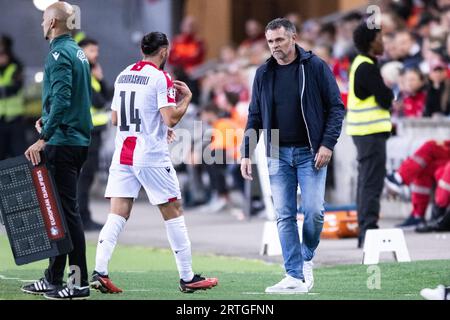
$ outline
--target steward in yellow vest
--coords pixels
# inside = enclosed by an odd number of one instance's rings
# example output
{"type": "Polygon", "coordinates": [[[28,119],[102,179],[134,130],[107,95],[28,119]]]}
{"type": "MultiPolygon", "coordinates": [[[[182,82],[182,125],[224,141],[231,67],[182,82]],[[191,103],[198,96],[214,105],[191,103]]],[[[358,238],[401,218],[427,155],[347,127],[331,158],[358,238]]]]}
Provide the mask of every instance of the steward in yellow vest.
{"type": "Polygon", "coordinates": [[[20,155],[24,152],[27,146],[25,139],[25,125],[24,121],[25,109],[23,101],[23,81],[22,66],[14,57],[11,51],[11,47],[6,45],[2,37],[0,44],[0,160],[20,155]]]}
{"type": "Polygon", "coordinates": [[[376,72],[377,68],[375,59],[365,55],[359,54],[354,60],[351,66],[349,77],[349,88],[347,109],[347,134],[353,136],[361,136],[379,133],[390,133],[392,129],[391,117],[389,110],[390,106],[390,89],[386,87],[382,82],[381,75],[378,79],[376,72]],[[389,103],[388,105],[382,106],[382,102],[378,102],[375,93],[376,87],[371,88],[370,81],[379,81],[378,85],[384,92],[379,92],[385,95],[382,99],[389,103]],[[355,84],[355,75],[357,70],[359,74],[359,79],[355,84]]]}
{"type": "Polygon", "coordinates": [[[392,92],[385,84],[381,76],[376,57],[382,55],[384,51],[381,29],[369,28],[368,23],[363,22],[354,30],[353,39],[356,47],[360,53],[352,63],[349,76],[349,87],[346,122],[346,131],[352,138],[357,150],[358,172],[357,192],[356,197],[358,215],[359,231],[358,247],[362,247],[365,239],[365,234],[368,229],[377,229],[380,209],[380,198],[386,173],[386,143],[392,128],[390,110],[393,98],[392,92]]]}

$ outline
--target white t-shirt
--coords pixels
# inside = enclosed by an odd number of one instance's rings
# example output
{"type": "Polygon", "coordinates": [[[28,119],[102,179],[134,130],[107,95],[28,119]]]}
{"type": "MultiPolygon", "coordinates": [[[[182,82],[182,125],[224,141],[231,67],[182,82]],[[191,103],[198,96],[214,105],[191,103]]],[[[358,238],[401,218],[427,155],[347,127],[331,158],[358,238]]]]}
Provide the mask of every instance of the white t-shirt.
{"type": "Polygon", "coordinates": [[[159,110],[164,107],[176,106],[176,92],[170,76],[150,62],[141,61],[128,67],[120,73],[115,82],[115,90],[111,109],[117,112],[118,118],[117,129],[115,141],[115,150],[112,163],[143,167],[165,167],[171,164],[167,139],[168,128],[164,122],[159,110]]]}

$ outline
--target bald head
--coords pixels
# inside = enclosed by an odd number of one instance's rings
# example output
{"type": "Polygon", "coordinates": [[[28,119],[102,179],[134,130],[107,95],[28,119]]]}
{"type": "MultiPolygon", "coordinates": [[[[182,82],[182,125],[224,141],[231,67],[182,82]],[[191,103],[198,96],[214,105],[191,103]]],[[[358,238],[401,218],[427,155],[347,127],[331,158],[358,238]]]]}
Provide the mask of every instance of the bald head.
{"type": "Polygon", "coordinates": [[[44,36],[48,39],[52,39],[62,34],[70,32],[69,23],[73,16],[74,12],[74,8],[69,3],[60,1],[49,6],[44,12],[43,16],[43,20],[42,27],[43,25],[44,36]]]}

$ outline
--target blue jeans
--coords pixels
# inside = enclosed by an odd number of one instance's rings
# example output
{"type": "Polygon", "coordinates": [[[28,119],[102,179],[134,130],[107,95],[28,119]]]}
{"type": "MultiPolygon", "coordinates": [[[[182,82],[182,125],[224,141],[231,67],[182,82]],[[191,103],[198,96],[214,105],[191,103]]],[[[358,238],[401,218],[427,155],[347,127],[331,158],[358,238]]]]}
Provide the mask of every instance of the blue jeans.
{"type": "Polygon", "coordinates": [[[324,198],[327,167],[317,170],[314,166],[314,159],[315,155],[308,147],[281,147],[273,149],[279,151],[272,154],[273,158],[268,158],[269,173],[272,195],[277,217],[277,224],[286,273],[297,279],[304,279],[303,272],[303,262],[312,260],[316,249],[319,243],[324,219],[324,198]],[[300,241],[297,224],[297,188],[300,184],[303,211],[304,215],[303,234],[303,244],[300,241]]]}

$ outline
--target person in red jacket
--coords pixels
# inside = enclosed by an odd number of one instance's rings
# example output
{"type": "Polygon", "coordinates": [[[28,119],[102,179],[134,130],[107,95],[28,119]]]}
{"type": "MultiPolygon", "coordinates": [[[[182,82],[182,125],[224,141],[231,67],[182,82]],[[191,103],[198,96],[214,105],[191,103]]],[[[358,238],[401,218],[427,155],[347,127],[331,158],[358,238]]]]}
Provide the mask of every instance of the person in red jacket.
{"type": "Polygon", "coordinates": [[[436,173],[437,179],[438,177],[437,186],[435,192],[435,203],[433,209],[434,213],[432,221],[423,225],[418,226],[415,231],[421,233],[450,231],[450,159],[445,166],[439,168],[436,173]]]}
{"type": "Polygon", "coordinates": [[[403,88],[401,88],[401,97],[399,102],[394,105],[394,113],[399,117],[411,118],[415,118],[422,117],[425,108],[426,98],[425,84],[425,80],[424,76],[419,69],[413,68],[403,70],[402,75],[403,88]]]}
{"type": "Polygon", "coordinates": [[[205,46],[203,41],[197,36],[197,23],[194,17],[190,16],[186,16],[183,20],[181,26],[181,34],[177,35],[172,41],[170,53],[168,61],[170,65],[180,68],[189,75],[193,68],[203,63],[205,58],[205,46]]]}
{"type": "MultiPolygon", "coordinates": [[[[413,210],[410,216],[401,224],[397,227],[406,227],[417,226],[424,222],[425,213],[429,203],[433,188],[437,181],[443,177],[444,169],[447,164],[450,160],[450,140],[440,141],[431,140],[425,143],[410,157],[406,159],[395,173],[388,175],[385,179],[385,184],[388,190],[394,193],[401,194],[401,185],[406,185],[410,186],[411,192],[411,199],[413,206],[413,210]]],[[[443,202],[439,199],[439,203],[443,202]]]]}

